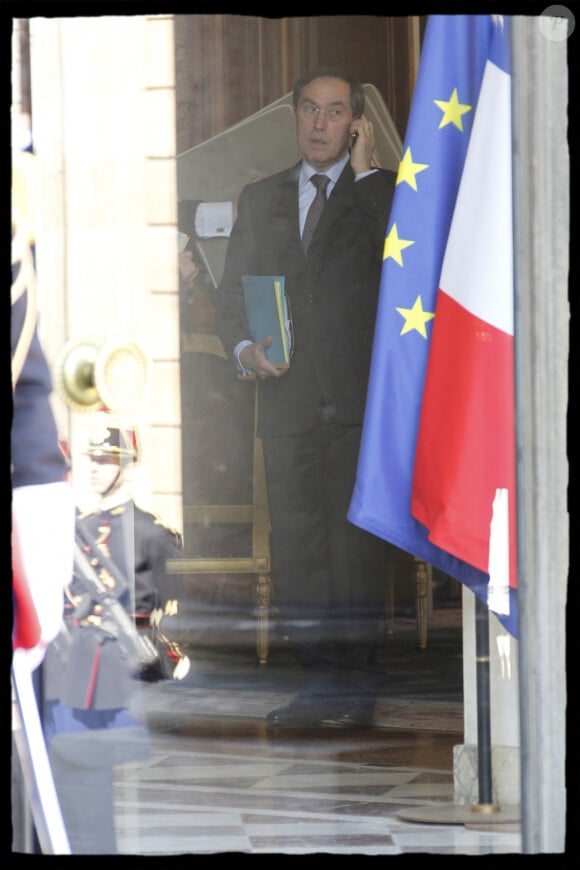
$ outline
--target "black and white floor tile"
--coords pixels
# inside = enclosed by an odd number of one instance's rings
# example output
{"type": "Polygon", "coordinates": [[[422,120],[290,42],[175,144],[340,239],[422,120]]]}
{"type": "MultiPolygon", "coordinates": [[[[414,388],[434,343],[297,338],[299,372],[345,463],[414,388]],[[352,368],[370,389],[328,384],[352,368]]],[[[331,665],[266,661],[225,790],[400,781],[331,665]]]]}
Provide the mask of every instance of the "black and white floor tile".
{"type": "Polygon", "coordinates": [[[115,810],[120,853],[150,855],[239,853],[395,855],[418,852],[473,855],[521,852],[520,832],[509,827],[474,831],[463,825],[419,824],[398,819],[396,812],[416,806],[439,806],[453,802],[452,772],[445,770],[352,763],[285,757],[200,751],[195,740],[182,739],[177,748],[173,736],[159,735],[153,738],[148,763],[132,763],[117,769],[115,810]]]}

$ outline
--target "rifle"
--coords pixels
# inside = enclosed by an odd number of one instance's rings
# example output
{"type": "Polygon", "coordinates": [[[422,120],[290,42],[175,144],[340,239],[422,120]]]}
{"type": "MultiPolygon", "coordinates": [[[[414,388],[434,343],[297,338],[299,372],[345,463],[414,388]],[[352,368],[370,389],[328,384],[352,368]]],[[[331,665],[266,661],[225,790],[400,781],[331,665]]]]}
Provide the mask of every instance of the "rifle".
{"type": "Polygon", "coordinates": [[[111,575],[114,578],[119,591],[118,598],[124,592],[129,591],[129,583],[116,564],[97,544],[90,534],[79,524],[77,524],[75,533],[76,537],[84,548],[89,550],[97,558],[99,562],[111,575]]]}
{"type": "MultiPolygon", "coordinates": [[[[81,604],[74,615],[81,619],[88,614],[94,603],[100,604],[102,608],[102,618],[101,629],[117,640],[131,673],[135,676],[157,664],[159,656],[149,637],[144,633],[138,631],[133,621],[115,595],[105,587],[89,562],[77,539],[74,548],[74,561],[81,574],[77,576],[90,598],[90,608],[84,609],[81,604]]],[[[114,567],[114,574],[122,580],[126,589],[128,584],[113,563],[100,553],[99,558],[107,569],[114,567]]],[[[77,537],[84,538],[77,533],[77,537]]]]}

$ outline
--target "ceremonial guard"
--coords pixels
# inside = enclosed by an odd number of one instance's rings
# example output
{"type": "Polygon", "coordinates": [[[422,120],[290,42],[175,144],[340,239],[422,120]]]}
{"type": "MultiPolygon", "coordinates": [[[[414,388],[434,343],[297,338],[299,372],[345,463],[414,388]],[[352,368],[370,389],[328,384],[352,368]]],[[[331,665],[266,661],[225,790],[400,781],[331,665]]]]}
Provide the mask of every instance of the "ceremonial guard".
{"type": "MultiPolygon", "coordinates": [[[[75,571],[65,591],[65,631],[48,658],[47,692],[52,700],[47,706],[45,729],[50,738],[51,760],[73,851],[79,853],[115,854],[116,842],[113,809],[113,768],[116,764],[148,757],[148,740],[142,712],[142,683],[127,650],[127,627],[150,636],[166,592],[167,560],[181,555],[181,537],[153,514],[138,507],[131,494],[131,475],[140,456],[135,428],[123,425],[109,413],[101,413],[86,450],[90,463],[90,486],[99,498],[97,510],[77,516],[75,571]],[[87,825],[87,801],[91,808],[92,824],[87,825]]],[[[161,651],[163,655],[172,651],[170,646],[161,651]]],[[[167,659],[169,670],[176,664],[167,659]]]]}
{"type": "MultiPolygon", "coordinates": [[[[90,461],[90,485],[99,497],[98,510],[77,517],[77,538],[89,561],[104,586],[113,591],[141,632],[152,633],[160,653],[159,676],[170,676],[180,658],[177,651],[158,640],[155,628],[160,616],[160,607],[168,597],[167,561],[181,554],[181,535],[166,525],[157,516],[140,508],[131,497],[131,476],[139,459],[139,448],[136,429],[125,427],[107,414],[100,414],[86,451],[90,461]]],[[[73,638],[74,681],[66,681],[60,700],[73,707],[115,708],[124,704],[123,695],[128,689],[126,682],[131,677],[126,671],[122,680],[117,660],[122,653],[106,634],[100,609],[78,575],[67,590],[67,609],[72,607],[82,632],[77,632],[73,638]]]]}
{"type": "MultiPolygon", "coordinates": [[[[102,587],[121,604],[139,631],[150,636],[160,652],[159,661],[150,674],[142,673],[141,677],[171,676],[180,655],[179,651],[159,641],[155,630],[168,594],[167,561],[181,555],[181,535],[162,522],[156,515],[140,508],[134,501],[131,491],[131,476],[139,459],[139,448],[136,430],[107,413],[101,413],[92,431],[86,453],[90,461],[90,486],[99,499],[96,510],[78,515],[76,525],[77,544],[102,587]]],[[[76,711],[93,711],[95,724],[111,717],[111,712],[123,709],[135,685],[122,644],[118,642],[119,629],[111,621],[92,585],[77,564],[72,578],[65,590],[65,622],[68,629],[68,641],[57,690],[51,677],[51,694],[58,697],[62,705],[76,711]]]]}

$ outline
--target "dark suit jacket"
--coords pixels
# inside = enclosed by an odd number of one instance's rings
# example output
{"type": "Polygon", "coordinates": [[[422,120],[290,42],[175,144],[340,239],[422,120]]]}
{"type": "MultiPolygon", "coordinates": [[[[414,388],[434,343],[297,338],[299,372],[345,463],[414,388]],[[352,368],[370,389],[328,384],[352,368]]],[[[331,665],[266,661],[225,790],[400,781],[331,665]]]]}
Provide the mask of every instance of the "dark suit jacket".
{"type": "Polygon", "coordinates": [[[295,348],[289,372],[282,377],[259,383],[260,396],[259,435],[266,436],[306,431],[318,420],[321,404],[345,424],[362,423],[373,338],[385,236],[395,181],[394,173],[381,170],[355,183],[351,165],[347,163],[326,205],[307,254],[303,252],[299,231],[298,180],[301,164],[243,188],[238,205],[238,217],[230,239],[223,276],[216,295],[217,331],[230,355],[238,341],[249,337],[240,277],[244,274],[284,275],[292,314],[295,348]]]}

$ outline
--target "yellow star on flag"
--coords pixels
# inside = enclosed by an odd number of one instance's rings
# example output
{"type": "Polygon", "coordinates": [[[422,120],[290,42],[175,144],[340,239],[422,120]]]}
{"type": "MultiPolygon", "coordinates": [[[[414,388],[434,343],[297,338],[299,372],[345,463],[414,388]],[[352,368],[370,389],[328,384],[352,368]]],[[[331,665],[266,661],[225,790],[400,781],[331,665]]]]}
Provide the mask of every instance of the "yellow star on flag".
{"type": "Polygon", "coordinates": [[[401,255],[402,250],[414,244],[414,241],[401,239],[399,237],[396,223],[394,223],[388,235],[385,240],[383,258],[385,261],[388,257],[392,257],[400,266],[404,266],[401,255]]]}
{"type": "Polygon", "coordinates": [[[399,165],[396,185],[403,182],[408,183],[411,188],[417,191],[416,175],[428,167],[428,164],[424,164],[414,163],[413,161],[410,147],[408,147],[399,165]]]}
{"type": "Polygon", "coordinates": [[[435,317],[435,313],[424,311],[420,294],[411,309],[397,307],[396,310],[404,318],[405,322],[400,334],[401,336],[414,329],[417,331],[426,339],[427,335],[425,327],[426,322],[427,322],[435,317]]]}
{"type": "Polygon", "coordinates": [[[457,89],[455,87],[449,100],[450,101],[434,100],[435,104],[443,111],[443,116],[439,125],[439,129],[452,122],[460,131],[463,131],[462,116],[464,114],[472,109],[472,105],[460,104],[458,98],[457,89]]]}

